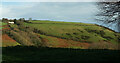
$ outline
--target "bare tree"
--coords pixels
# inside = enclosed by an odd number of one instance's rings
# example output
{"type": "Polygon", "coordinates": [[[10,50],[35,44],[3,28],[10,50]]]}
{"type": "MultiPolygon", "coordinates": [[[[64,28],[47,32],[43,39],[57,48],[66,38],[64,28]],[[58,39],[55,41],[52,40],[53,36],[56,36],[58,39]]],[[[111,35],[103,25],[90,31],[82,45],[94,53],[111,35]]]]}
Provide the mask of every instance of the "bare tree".
{"type": "Polygon", "coordinates": [[[116,25],[114,26],[117,31],[115,32],[120,32],[120,1],[116,2],[97,2],[98,8],[100,9],[100,13],[99,13],[95,16],[97,16],[97,21],[102,21],[103,24],[108,25],[108,27],[114,27],[111,25],[116,25]]]}

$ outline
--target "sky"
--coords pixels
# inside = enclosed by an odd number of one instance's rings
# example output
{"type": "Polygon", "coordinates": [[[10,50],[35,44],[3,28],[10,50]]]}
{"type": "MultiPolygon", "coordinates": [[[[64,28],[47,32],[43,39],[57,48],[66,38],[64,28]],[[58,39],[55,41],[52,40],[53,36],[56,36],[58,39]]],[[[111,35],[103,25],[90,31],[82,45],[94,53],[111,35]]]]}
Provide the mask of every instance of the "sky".
{"type": "Polygon", "coordinates": [[[99,11],[98,10],[96,7],[95,3],[89,2],[3,2],[2,5],[2,17],[7,18],[24,18],[28,19],[30,18],[40,20],[44,20],[42,19],[47,20],[62,21],[76,22],[80,22],[93,23],[94,21],[95,14],[99,11]]]}
{"type": "Polygon", "coordinates": [[[113,2],[120,1],[120,0],[3,0],[3,2],[104,2],[102,1],[106,2],[104,1],[109,2],[113,2]]]}
{"type": "Polygon", "coordinates": [[[3,0],[3,2],[92,2],[97,0],[3,0]]]}

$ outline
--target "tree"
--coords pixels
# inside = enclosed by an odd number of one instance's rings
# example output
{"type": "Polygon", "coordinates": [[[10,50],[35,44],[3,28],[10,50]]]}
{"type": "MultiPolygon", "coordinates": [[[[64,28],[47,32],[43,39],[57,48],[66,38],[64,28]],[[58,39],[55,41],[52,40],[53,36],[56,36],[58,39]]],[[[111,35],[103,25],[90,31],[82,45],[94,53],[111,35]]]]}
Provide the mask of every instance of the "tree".
{"type": "Polygon", "coordinates": [[[24,22],[25,20],[25,18],[21,18],[18,20],[24,22]]]}
{"type": "Polygon", "coordinates": [[[33,18],[29,18],[29,21],[33,20],[31,19],[33,18]]]}
{"type": "Polygon", "coordinates": [[[116,2],[99,2],[97,3],[98,5],[99,10],[100,8],[100,13],[99,13],[95,16],[99,16],[97,18],[98,21],[102,21],[103,23],[104,24],[109,26],[107,27],[115,27],[116,31],[116,32],[120,32],[120,1],[116,2]],[[113,26],[114,25],[116,26],[113,26]]]}
{"type": "Polygon", "coordinates": [[[7,18],[6,18],[2,18],[2,22],[6,22],[7,24],[8,20],[7,18]]]}
{"type": "Polygon", "coordinates": [[[15,22],[18,20],[16,19],[12,20],[15,22]]]}

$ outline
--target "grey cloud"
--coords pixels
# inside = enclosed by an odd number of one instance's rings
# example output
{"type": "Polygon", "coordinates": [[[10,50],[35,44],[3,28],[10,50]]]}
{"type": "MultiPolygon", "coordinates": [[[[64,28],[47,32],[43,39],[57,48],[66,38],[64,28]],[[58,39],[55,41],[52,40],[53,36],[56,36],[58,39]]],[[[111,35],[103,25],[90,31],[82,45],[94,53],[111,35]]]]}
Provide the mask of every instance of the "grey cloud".
{"type": "Polygon", "coordinates": [[[7,10],[10,10],[8,13],[6,12],[4,15],[4,17],[14,18],[15,17],[19,18],[22,17],[28,18],[31,17],[34,19],[43,19],[58,20],[71,21],[76,22],[74,21],[80,22],[84,22],[82,21],[86,22],[90,22],[93,21],[94,15],[97,11],[97,9],[95,5],[93,4],[95,3],[86,2],[82,3],[84,2],[80,2],[66,3],[68,2],[64,3],[66,2],[62,3],[64,2],[58,3],[56,2],[52,3],[48,3],[50,2],[45,3],[39,2],[41,3],[25,3],[21,5],[17,6],[4,6],[5,8],[8,7],[10,8],[7,10]],[[6,14],[7,13],[7,16],[6,14]]]}

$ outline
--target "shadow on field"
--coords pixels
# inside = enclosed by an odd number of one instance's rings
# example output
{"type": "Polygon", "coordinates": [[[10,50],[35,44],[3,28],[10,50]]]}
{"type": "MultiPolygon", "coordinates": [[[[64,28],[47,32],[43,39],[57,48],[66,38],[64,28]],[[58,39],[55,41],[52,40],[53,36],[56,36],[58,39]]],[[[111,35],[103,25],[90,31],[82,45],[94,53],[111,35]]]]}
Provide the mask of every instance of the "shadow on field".
{"type": "Polygon", "coordinates": [[[107,62],[112,61],[116,62],[119,61],[120,55],[119,57],[120,50],[102,50],[98,49],[100,50],[96,49],[78,49],[62,48],[55,48],[41,47],[25,46],[17,46],[15,47],[5,47],[1,50],[3,50],[3,61],[2,63],[10,62],[14,63],[13,62],[17,63],[20,62],[24,63],[22,62],[40,62],[47,61],[49,62],[54,61],[52,62],[59,61],[72,61],[87,62],[107,62]]]}

